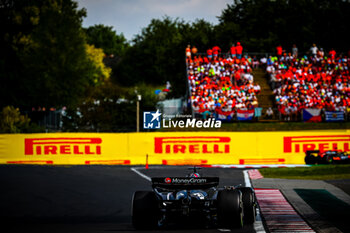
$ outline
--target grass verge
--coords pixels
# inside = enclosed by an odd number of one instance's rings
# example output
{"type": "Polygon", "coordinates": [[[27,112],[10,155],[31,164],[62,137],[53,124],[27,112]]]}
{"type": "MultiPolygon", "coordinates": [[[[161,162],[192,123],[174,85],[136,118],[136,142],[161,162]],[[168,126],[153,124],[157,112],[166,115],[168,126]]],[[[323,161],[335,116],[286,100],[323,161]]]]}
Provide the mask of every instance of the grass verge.
{"type": "Polygon", "coordinates": [[[322,180],[345,179],[350,179],[350,163],[345,165],[317,165],[310,167],[286,168],[267,168],[259,169],[260,173],[266,178],[270,178],[293,179],[301,179],[322,180]]]}

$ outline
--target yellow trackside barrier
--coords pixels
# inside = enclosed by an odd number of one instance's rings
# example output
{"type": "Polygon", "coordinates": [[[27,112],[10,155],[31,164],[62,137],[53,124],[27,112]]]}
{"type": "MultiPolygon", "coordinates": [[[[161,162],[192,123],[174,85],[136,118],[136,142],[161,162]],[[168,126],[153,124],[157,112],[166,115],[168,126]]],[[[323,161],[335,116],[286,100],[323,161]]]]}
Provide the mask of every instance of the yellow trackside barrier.
{"type": "Polygon", "coordinates": [[[124,165],[145,164],[147,154],[149,164],[179,165],[189,164],[198,165],[227,164],[304,164],[305,150],[313,150],[318,149],[322,150],[335,149],[349,151],[350,135],[350,130],[322,130],[324,131],[274,132],[189,132],[133,133],[61,133],[39,134],[0,134],[0,164],[84,164],[88,165],[103,164],[124,165]]]}

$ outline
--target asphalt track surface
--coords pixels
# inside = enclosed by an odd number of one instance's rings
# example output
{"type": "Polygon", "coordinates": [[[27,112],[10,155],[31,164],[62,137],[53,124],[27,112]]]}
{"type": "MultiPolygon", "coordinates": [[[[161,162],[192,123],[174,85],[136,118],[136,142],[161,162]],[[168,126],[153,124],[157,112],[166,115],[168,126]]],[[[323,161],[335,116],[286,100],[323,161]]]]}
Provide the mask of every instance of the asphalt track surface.
{"type": "MultiPolygon", "coordinates": [[[[131,201],[133,193],[138,190],[151,190],[150,182],[134,172],[129,167],[121,166],[56,166],[10,165],[0,165],[0,182],[1,186],[0,197],[0,206],[1,232],[88,232],[136,232],[131,224],[131,201]]],[[[220,176],[220,186],[244,184],[243,173],[241,169],[206,168],[201,171],[204,176],[220,176]]],[[[185,176],[188,172],[187,167],[168,167],[151,167],[147,170],[139,169],[142,173],[149,177],[164,176],[185,176]]],[[[206,229],[198,226],[194,228],[190,226],[177,226],[169,229],[164,229],[160,231],[173,232],[199,232],[203,233],[216,232],[222,232],[222,229],[206,229]]],[[[246,226],[241,229],[234,230],[234,232],[255,232],[253,226],[246,226]]]]}

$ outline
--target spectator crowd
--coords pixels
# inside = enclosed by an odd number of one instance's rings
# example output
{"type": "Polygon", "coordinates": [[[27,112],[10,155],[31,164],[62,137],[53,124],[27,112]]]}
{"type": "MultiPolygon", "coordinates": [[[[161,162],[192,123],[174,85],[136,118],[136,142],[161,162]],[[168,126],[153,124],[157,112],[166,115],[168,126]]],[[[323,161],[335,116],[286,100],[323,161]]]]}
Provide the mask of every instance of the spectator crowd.
{"type": "MultiPolygon", "coordinates": [[[[186,57],[189,87],[192,109],[198,114],[203,114],[204,118],[208,116],[216,117],[220,115],[233,116],[239,110],[251,110],[258,106],[257,96],[260,92],[260,86],[254,83],[254,78],[252,74],[252,68],[256,68],[262,65],[266,70],[274,96],[277,109],[282,120],[301,120],[303,109],[315,108],[325,111],[342,111],[346,115],[350,115],[350,76],[349,72],[350,60],[347,56],[338,53],[333,49],[327,52],[313,44],[306,56],[301,56],[295,44],[289,54],[279,44],[276,48],[276,56],[261,57],[260,61],[255,57],[243,56],[243,47],[238,41],[228,52],[223,53],[218,45],[208,49],[205,54],[197,54],[197,48],[188,46],[186,50],[186,57]]],[[[270,107],[266,112],[266,117],[270,119],[275,114],[270,107]]]]}
{"type": "Polygon", "coordinates": [[[269,77],[269,81],[275,97],[275,102],[284,120],[300,120],[302,109],[309,108],[317,108],[326,111],[342,111],[345,113],[349,112],[350,102],[350,80],[349,71],[350,61],[347,57],[337,53],[333,48],[327,54],[322,48],[318,49],[314,43],[307,56],[298,57],[298,52],[294,44],[292,53],[286,53],[281,46],[276,47],[277,56],[271,56],[266,59],[266,71],[269,77]]]}
{"type": "Polygon", "coordinates": [[[242,57],[243,48],[238,41],[236,46],[232,46],[228,54],[222,53],[220,47],[216,46],[207,50],[205,54],[201,55],[196,53],[191,53],[188,47],[186,53],[187,68],[191,102],[193,110],[198,114],[203,114],[204,117],[222,115],[231,116],[239,109],[252,109],[258,105],[257,95],[260,93],[260,86],[254,83],[254,78],[252,74],[252,69],[253,59],[249,57],[242,57]]]}

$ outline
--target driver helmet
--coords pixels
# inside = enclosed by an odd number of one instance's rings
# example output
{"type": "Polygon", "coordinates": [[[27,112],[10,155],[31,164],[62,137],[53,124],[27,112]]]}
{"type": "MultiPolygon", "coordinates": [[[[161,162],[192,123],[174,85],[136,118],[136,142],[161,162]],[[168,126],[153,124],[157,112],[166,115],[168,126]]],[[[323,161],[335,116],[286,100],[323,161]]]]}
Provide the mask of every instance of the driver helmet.
{"type": "Polygon", "coordinates": [[[200,174],[198,173],[191,173],[190,176],[192,178],[196,178],[200,177],[200,174]]]}

